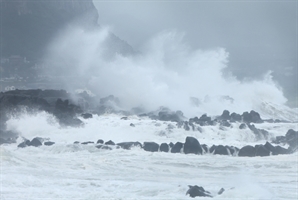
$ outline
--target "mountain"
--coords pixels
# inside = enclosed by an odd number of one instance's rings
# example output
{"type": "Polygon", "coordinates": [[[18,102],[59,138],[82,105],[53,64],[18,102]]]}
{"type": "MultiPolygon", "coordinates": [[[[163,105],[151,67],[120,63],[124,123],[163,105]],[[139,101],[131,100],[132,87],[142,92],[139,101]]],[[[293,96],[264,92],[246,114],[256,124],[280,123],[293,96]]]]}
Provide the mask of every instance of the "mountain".
{"type": "MultiPolygon", "coordinates": [[[[60,30],[70,25],[78,25],[86,29],[94,29],[99,28],[98,21],[98,12],[93,4],[92,0],[57,0],[53,1],[47,0],[20,0],[16,1],[12,0],[0,0],[1,18],[0,35],[1,57],[8,57],[14,55],[25,57],[29,60],[37,60],[45,53],[45,49],[47,45],[55,36],[60,30]]],[[[117,48],[117,52],[120,53],[125,54],[133,52],[132,47],[111,33],[108,40],[117,48]]]]}

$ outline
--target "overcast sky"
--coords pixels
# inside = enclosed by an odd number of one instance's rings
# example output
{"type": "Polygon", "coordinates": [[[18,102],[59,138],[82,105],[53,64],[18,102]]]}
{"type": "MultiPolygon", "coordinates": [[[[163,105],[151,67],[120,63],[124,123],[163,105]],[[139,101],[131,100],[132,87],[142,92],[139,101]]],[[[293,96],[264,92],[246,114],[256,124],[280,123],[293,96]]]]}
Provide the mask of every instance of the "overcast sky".
{"type": "Polygon", "coordinates": [[[137,50],[146,41],[163,30],[174,30],[185,33],[185,41],[194,48],[205,49],[216,47],[223,47],[230,53],[229,68],[237,77],[241,78],[250,77],[259,78],[268,70],[272,70],[274,78],[283,86],[286,95],[292,99],[297,95],[297,15],[298,4],[297,0],[265,1],[259,0],[241,1],[243,0],[233,1],[198,1],[149,1],[101,1],[93,0],[99,12],[99,25],[109,25],[116,35],[130,44],[137,50]]]}

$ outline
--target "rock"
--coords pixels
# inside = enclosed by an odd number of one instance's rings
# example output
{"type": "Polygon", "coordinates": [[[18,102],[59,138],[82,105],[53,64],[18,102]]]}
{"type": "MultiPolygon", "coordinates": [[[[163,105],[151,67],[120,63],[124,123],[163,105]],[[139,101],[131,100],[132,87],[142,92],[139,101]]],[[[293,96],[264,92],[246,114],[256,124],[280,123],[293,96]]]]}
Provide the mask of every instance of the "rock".
{"type": "Polygon", "coordinates": [[[224,120],[220,122],[220,125],[226,127],[231,127],[231,125],[228,121],[224,120]]]}
{"type": "Polygon", "coordinates": [[[172,112],[168,110],[163,110],[158,113],[158,119],[162,121],[181,122],[184,117],[182,112],[181,111],[173,112],[172,112]]]}
{"type": "Polygon", "coordinates": [[[170,149],[171,148],[175,145],[171,142],[169,144],[170,149]]]}
{"type": "Polygon", "coordinates": [[[89,141],[85,142],[80,143],[84,145],[89,144],[94,144],[94,142],[92,141],[89,141]]]}
{"type": "Polygon", "coordinates": [[[136,126],[132,123],[130,123],[131,128],[132,127],[134,127],[136,126]]]}
{"type": "Polygon", "coordinates": [[[105,145],[114,145],[116,144],[112,141],[110,140],[106,142],[105,141],[105,145]]]}
{"type": "Polygon", "coordinates": [[[202,150],[201,146],[199,142],[196,138],[187,136],[185,141],[184,148],[184,153],[187,154],[202,154],[202,150]]]}
{"type": "Polygon", "coordinates": [[[249,145],[242,147],[239,151],[238,156],[243,157],[254,157],[256,155],[256,151],[255,147],[249,145]]]}
{"type": "Polygon", "coordinates": [[[121,120],[127,120],[129,118],[127,117],[121,117],[121,120]]]}
{"type": "Polygon", "coordinates": [[[187,132],[188,130],[189,132],[190,128],[187,121],[185,121],[183,127],[187,132]]]}
{"type": "Polygon", "coordinates": [[[286,141],[289,145],[293,152],[297,150],[298,146],[298,131],[294,131],[293,129],[289,129],[286,134],[285,136],[286,140],[286,141]]]}
{"type": "Polygon", "coordinates": [[[142,144],[139,142],[124,142],[120,143],[117,143],[117,145],[124,149],[129,150],[133,147],[138,147],[142,148],[142,144]]]}
{"type": "Polygon", "coordinates": [[[160,146],[160,151],[163,152],[169,152],[169,145],[166,143],[162,143],[160,146]]]}
{"type": "Polygon", "coordinates": [[[291,153],[291,150],[283,148],[284,147],[276,146],[275,149],[276,155],[279,155],[282,154],[280,155],[287,154],[291,153]]]}
{"type": "Polygon", "coordinates": [[[252,130],[252,131],[255,135],[257,140],[263,139],[267,139],[269,135],[269,132],[263,129],[258,129],[253,125],[247,124],[250,130],[252,130]]]}
{"type": "Polygon", "coordinates": [[[112,148],[108,146],[104,145],[97,145],[96,148],[101,149],[108,150],[112,150],[112,148]]]}
{"type": "Polygon", "coordinates": [[[159,147],[159,145],[157,143],[153,142],[144,142],[143,148],[145,151],[156,152],[158,151],[159,147]]]}
{"type": "Polygon", "coordinates": [[[219,118],[219,119],[227,121],[228,120],[230,120],[231,116],[230,117],[230,112],[228,110],[224,110],[222,114],[219,118]]]}
{"type": "Polygon", "coordinates": [[[25,140],[25,141],[21,143],[16,147],[23,148],[29,146],[30,142],[29,140],[25,140]]]}
{"type": "Polygon", "coordinates": [[[80,115],[85,119],[93,118],[93,115],[89,113],[85,113],[80,115]]]}
{"type": "Polygon", "coordinates": [[[256,112],[252,110],[249,112],[251,113],[245,112],[242,114],[242,120],[247,123],[262,123],[263,121],[260,116],[259,113],[256,112]]]}
{"type": "Polygon", "coordinates": [[[56,143],[54,142],[48,141],[43,143],[45,144],[43,145],[50,146],[54,144],[56,143]]]}
{"type": "Polygon", "coordinates": [[[239,129],[246,129],[247,127],[245,123],[241,123],[239,127],[239,129]]]}
{"type": "Polygon", "coordinates": [[[173,147],[171,149],[171,153],[180,153],[182,148],[183,148],[183,143],[179,142],[175,143],[173,147]]]}
{"type": "Polygon", "coordinates": [[[261,156],[261,157],[265,156],[269,156],[270,155],[270,151],[263,145],[255,145],[256,152],[256,156],[261,156]]]}
{"type": "Polygon", "coordinates": [[[186,195],[190,194],[188,195],[193,198],[198,196],[203,197],[212,197],[210,193],[210,192],[207,191],[202,187],[196,185],[194,186],[189,185],[189,188],[187,192],[186,191],[186,195]]]}
{"type": "Polygon", "coordinates": [[[230,122],[240,122],[242,119],[241,115],[233,112],[230,117],[230,122]]]}
{"type": "Polygon", "coordinates": [[[227,148],[222,145],[219,145],[215,147],[214,152],[213,154],[216,155],[229,155],[227,148]]]}
{"type": "Polygon", "coordinates": [[[29,144],[28,146],[32,146],[37,147],[42,145],[42,143],[39,138],[36,138],[32,139],[32,140],[29,144]]]}
{"type": "Polygon", "coordinates": [[[79,144],[80,142],[79,141],[75,141],[74,144],[79,144]]]}
{"type": "Polygon", "coordinates": [[[97,144],[103,144],[105,142],[101,139],[100,138],[97,142],[97,144]]]}
{"type": "Polygon", "coordinates": [[[202,155],[204,153],[208,153],[208,146],[206,144],[202,144],[201,146],[202,150],[202,155]]]}

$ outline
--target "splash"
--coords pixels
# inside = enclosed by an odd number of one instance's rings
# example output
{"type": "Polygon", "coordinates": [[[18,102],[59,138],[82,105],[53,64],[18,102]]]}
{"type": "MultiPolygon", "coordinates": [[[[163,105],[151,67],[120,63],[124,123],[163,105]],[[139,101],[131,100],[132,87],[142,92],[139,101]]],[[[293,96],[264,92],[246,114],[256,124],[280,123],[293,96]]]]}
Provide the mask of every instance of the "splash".
{"type": "Polygon", "coordinates": [[[128,56],[123,56],[115,52],[111,54],[107,40],[109,33],[109,28],[101,28],[100,30],[84,31],[78,28],[73,28],[65,31],[54,40],[45,56],[48,67],[42,72],[46,75],[53,77],[60,81],[65,88],[71,91],[81,88],[86,88],[101,98],[112,94],[120,98],[122,109],[128,109],[139,106],[148,111],[156,110],[159,106],[165,106],[173,110],[182,110],[186,116],[191,117],[198,114],[207,113],[212,115],[219,114],[225,109],[239,113],[253,109],[260,110],[263,102],[271,102],[278,105],[286,103],[286,99],[283,95],[282,91],[272,79],[270,72],[264,75],[263,80],[238,81],[236,76],[224,74],[223,70],[227,68],[229,55],[224,48],[218,48],[206,50],[192,49],[183,41],[184,35],[174,31],[162,32],[142,46],[142,53],[128,56]]]}

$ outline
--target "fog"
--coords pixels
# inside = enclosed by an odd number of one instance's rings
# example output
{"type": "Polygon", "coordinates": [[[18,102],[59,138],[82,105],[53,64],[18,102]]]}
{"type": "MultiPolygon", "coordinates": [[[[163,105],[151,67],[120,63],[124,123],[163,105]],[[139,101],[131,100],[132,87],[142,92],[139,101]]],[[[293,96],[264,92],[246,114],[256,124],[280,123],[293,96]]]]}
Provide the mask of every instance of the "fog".
{"type": "Polygon", "coordinates": [[[154,1],[93,1],[99,12],[99,24],[103,26],[108,26],[116,35],[125,40],[135,48],[141,51],[144,43],[162,31],[176,31],[185,34],[184,39],[189,45],[189,48],[206,50],[220,47],[225,49],[229,54],[229,62],[224,72],[231,72],[240,80],[250,80],[248,79],[260,80],[268,70],[272,71],[273,80],[277,81],[282,87],[284,93],[289,100],[288,103],[292,106],[298,107],[297,100],[297,69],[297,1],[262,1],[257,1],[154,1]]]}

